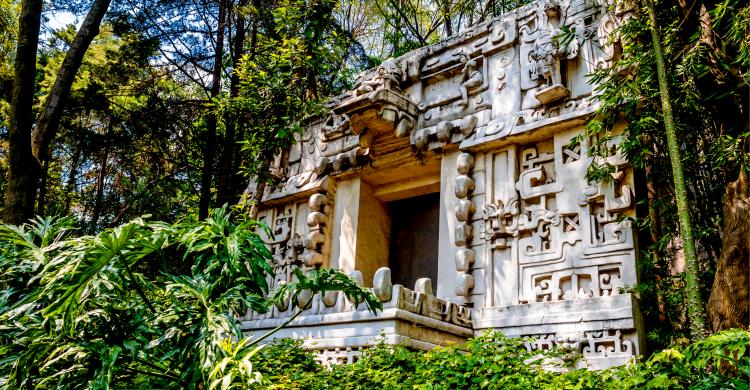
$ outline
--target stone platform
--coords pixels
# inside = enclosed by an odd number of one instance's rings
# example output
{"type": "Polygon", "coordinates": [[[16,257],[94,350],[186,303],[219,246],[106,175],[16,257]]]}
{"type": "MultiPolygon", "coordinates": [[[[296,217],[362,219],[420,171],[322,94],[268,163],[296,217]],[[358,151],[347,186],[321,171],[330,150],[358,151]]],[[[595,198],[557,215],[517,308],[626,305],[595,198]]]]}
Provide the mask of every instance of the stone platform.
{"type": "MultiPolygon", "coordinates": [[[[381,343],[402,345],[414,349],[426,350],[450,344],[460,344],[473,335],[469,309],[465,307],[436,298],[433,293],[430,279],[419,279],[414,291],[399,285],[392,285],[389,268],[381,268],[376,272],[372,290],[383,305],[383,310],[375,314],[369,312],[364,304],[355,305],[346,299],[343,293],[315,294],[304,312],[270,338],[291,338],[304,340],[304,347],[314,351],[323,364],[352,362],[365,349],[381,343]]],[[[250,314],[243,318],[242,325],[249,337],[258,337],[288,321],[300,306],[291,305],[284,310],[275,309],[269,314],[250,314]]],[[[354,273],[355,279],[361,278],[361,273],[354,273]]]]}

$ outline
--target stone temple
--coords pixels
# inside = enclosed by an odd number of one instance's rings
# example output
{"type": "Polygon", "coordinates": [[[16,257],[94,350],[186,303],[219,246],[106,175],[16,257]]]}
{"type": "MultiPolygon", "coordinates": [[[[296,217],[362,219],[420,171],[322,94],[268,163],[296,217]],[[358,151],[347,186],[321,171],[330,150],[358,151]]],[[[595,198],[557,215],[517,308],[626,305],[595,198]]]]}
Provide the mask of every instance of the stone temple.
{"type": "MultiPolygon", "coordinates": [[[[271,288],[292,278],[292,269],[339,268],[373,291],[385,308],[376,316],[346,300],[341,292],[315,296],[302,315],[274,336],[302,338],[324,364],[353,362],[363,350],[383,341],[420,350],[459,342],[493,328],[515,337],[530,337],[527,348],[540,351],[559,344],[580,353],[579,367],[602,368],[623,363],[643,351],[644,338],[637,303],[627,287],[636,284],[636,232],[632,223],[636,200],[632,168],[613,146],[621,139],[616,128],[609,139],[613,152],[603,161],[615,168],[611,180],[599,183],[586,180],[586,172],[593,159],[587,152],[593,140],[581,135],[598,106],[595,87],[586,76],[596,68],[609,66],[620,50],[615,30],[631,10],[626,0],[536,1],[443,41],[388,61],[360,75],[353,90],[330,100],[330,115],[310,122],[292,146],[275,159],[273,171],[281,183],[264,191],[259,217],[272,229],[271,245],[276,275],[271,288]]],[[[262,334],[288,319],[302,302],[288,302],[263,315],[250,312],[241,319],[247,335],[262,334]]]]}

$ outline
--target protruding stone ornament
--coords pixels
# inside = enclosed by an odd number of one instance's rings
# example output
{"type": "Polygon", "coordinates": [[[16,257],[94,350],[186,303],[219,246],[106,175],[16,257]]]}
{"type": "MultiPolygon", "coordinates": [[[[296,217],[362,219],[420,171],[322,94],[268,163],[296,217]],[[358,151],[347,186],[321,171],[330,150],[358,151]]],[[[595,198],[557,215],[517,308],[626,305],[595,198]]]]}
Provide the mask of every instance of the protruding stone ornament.
{"type": "Polygon", "coordinates": [[[457,275],[455,282],[455,294],[459,296],[468,297],[471,289],[474,287],[474,279],[472,275],[467,273],[462,273],[457,275]]]}
{"type": "Polygon", "coordinates": [[[307,225],[310,227],[314,227],[318,225],[325,225],[326,223],[326,215],[318,211],[314,211],[310,213],[309,212],[307,219],[307,225]]]}
{"type": "Polygon", "coordinates": [[[462,175],[456,178],[455,193],[456,197],[461,198],[466,198],[470,192],[474,190],[475,186],[475,182],[471,177],[462,175]]]}
{"type": "Polygon", "coordinates": [[[451,133],[454,127],[453,123],[449,121],[445,121],[439,123],[436,128],[436,136],[439,142],[449,142],[451,137],[451,133]]]}
{"type": "Polygon", "coordinates": [[[357,285],[362,286],[364,286],[364,280],[362,272],[358,270],[355,270],[351,272],[349,276],[355,281],[357,285]]]}
{"type": "Polygon", "coordinates": [[[421,293],[426,295],[433,296],[434,294],[433,293],[432,282],[430,278],[420,278],[416,281],[415,286],[415,290],[417,293],[421,293]]]}
{"type": "MultiPolygon", "coordinates": [[[[461,123],[460,129],[462,134],[466,137],[470,136],[473,132],[476,127],[478,122],[478,117],[471,115],[464,118],[461,123]]],[[[473,166],[473,161],[472,164],[473,166]]]]}
{"type": "Polygon", "coordinates": [[[475,211],[475,206],[470,200],[466,199],[460,199],[457,204],[455,211],[457,220],[460,222],[467,222],[471,216],[475,211]]]}
{"type": "MultiPolygon", "coordinates": [[[[358,270],[355,270],[351,272],[349,276],[354,280],[357,285],[361,287],[364,286],[364,280],[362,272],[358,270]]],[[[356,304],[357,308],[363,302],[358,302],[352,301],[350,298],[349,302],[356,304]]]]}
{"type": "Polygon", "coordinates": [[[464,272],[468,272],[472,264],[474,263],[476,254],[475,251],[467,248],[460,248],[456,253],[456,267],[457,271],[464,272]]]}
{"type": "Polygon", "coordinates": [[[540,89],[535,96],[541,103],[546,105],[563,99],[571,95],[567,88],[559,84],[540,89]]]}
{"type": "Polygon", "coordinates": [[[380,267],[376,272],[374,276],[373,283],[373,292],[376,297],[382,302],[386,302],[391,300],[393,288],[391,276],[391,272],[390,268],[386,267],[380,267]]]}
{"type": "Polygon", "coordinates": [[[457,156],[456,164],[456,168],[458,172],[462,175],[466,175],[470,172],[473,167],[474,163],[474,159],[472,155],[467,153],[462,153],[457,156]]]}
{"type": "Polygon", "coordinates": [[[303,309],[307,309],[311,307],[313,299],[313,293],[309,290],[302,290],[297,296],[297,300],[296,304],[298,308],[303,309]]]}
{"type": "Polygon", "coordinates": [[[330,162],[329,158],[327,157],[320,157],[315,164],[315,169],[314,167],[315,172],[318,176],[322,176],[326,171],[330,162]]]}
{"type": "Polygon", "coordinates": [[[458,246],[466,246],[472,238],[473,234],[473,230],[471,225],[467,223],[462,223],[455,227],[455,244],[458,246]]]}
{"type": "Polygon", "coordinates": [[[322,254],[313,251],[309,251],[305,253],[304,252],[303,256],[303,262],[306,267],[318,267],[322,265],[324,261],[322,254]]]}
{"type": "Polygon", "coordinates": [[[311,231],[305,240],[305,248],[312,250],[317,250],[319,246],[325,242],[325,236],[318,231],[311,231]]]}
{"type": "Polygon", "coordinates": [[[418,131],[417,131],[415,135],[415,146],[417,150],[425,150],[428,144],[428,139],[429,133],[426,129],[422,129],[418,131]]]}
{"type": "Polygon", "coordinates": [[[322,194],[313,194],[310,198],[309,203],[310,209],[316,211],[321,211],[323,208],[328,202],[328,200],[326,196],[322,194]]]}
{"type": "Polygon", "coordinates": [[[332,307],[336,305],[339,293],[338,291],[328,291],[323,294],[321,299],[323,303],[326,307],[332,307]]]}

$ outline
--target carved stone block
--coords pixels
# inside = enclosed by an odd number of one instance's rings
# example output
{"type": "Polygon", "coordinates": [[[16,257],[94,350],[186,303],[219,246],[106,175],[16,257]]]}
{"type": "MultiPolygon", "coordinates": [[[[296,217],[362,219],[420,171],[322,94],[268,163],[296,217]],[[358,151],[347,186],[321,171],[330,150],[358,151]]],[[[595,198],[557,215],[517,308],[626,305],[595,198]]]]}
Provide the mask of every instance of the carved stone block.
{"type": "Polygon", "coordinates": [[[432,296],[433,294],[432,282],[430,278],[421,278],[416,281],[416,282],[414,291],[418,293],[424,294],[432,296]]]}
{"type": "Polygon", "coordinates": [[[558,84],[538,90],[535,95],[535,98],[543,104],[548,105],[552,103],[563,99],[568,97],[570,93],[567,88],[562,85],[558,84]]]}
{"type": "Polygon", "coordinates": [[[385,302],[390,300],[392,295],[392,289],[393,287],[391,279],[391,270],[386,267],[382,267],[377,270],[374,277],[373,284],[373,292],[375,295],[381,302],[385,302]]]}
{"type": "Polygon", "coordinates": [[[455,289],[455,295],[467,297],[469,295],[470,291],[474,286],[474,279],[472,275],[467,273],[463,273],[456,276],[455,289]]]}

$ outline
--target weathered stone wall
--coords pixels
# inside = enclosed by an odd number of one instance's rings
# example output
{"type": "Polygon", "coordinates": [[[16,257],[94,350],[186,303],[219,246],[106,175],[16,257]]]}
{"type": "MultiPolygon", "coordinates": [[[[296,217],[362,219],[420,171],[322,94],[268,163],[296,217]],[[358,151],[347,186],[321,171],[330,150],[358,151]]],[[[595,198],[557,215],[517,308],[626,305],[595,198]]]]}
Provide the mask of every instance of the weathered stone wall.
{"type": "MultiPolygon", "coordinates": [[[[420,49],[361,74],[353,91],[330,100],[331,114],[310,123],[293,146],[279,156],[274,166],[283,182],[263,195],[263,217],[275,234],[270,240],[278,273],[276,283],[288,279],[292,268],[335,267],[347,272],[362,271],[368,284],[378,268],[388,266],[389,217],[386,202],[437,192],[440,196],[436,297],[470,308],[474,332],[495,328],[514,336],[532,336],[540,341],[529,344],[529,348],[547,348],[557,343],[579,351],[593,368],[617,364],[642,351],[637,306],[626,288],[637,282],[635,233],[629,218],[634,217],[635,198],[632,170],[624,156],[614,153],[604,161],[616,170],[609,181],[602,183],[587,182],[585,176],[592,159],[587,153],[592,141],[580,135],[597,106],[593,87],[585,77],[597,67],[607,66],[620,50],[612,32],[629,11],[626,0],[611,4],[603,0],[537,1],[437,44],[420,49]]],[[[609,141],[613,147],[620,140],[616,130],[609,141]]]]}

